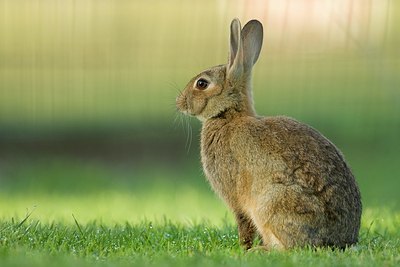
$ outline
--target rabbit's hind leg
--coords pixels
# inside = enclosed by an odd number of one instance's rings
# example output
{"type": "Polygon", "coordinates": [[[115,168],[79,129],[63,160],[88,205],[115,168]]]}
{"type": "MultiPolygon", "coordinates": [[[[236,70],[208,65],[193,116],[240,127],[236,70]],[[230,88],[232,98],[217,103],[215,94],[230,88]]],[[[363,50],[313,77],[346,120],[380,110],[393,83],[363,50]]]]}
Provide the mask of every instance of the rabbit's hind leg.
{"type": "Polygon", "coordinates": [[[262,236],[262,244],[258,246],[256,246],[248,250],[250,252],[264,252],[274,250],[285,250],[286,248],[283,244],[271,230],[267,227],[263,227],[262,236]]]}
{"type": "Polygon", "coordinates": [[[274,233],[271,229],[271,228],[266,225],[263,225],[260,230],[263,242],[263,244],[261,247],[262,249],[267,250],[281,250],[285,249],[285,247],[283,243],[274,233]]]}
{"type": "Polygon", "coordinates": [[[252,247],[254,238],[257,231],[257,230],[253,222],[250,217],[248,217],[245,213],[241,212],[236,212],[238,213],[235,213],[238,226],[238,229],[240,244],[245,247],[246,251],[252,247]]]}

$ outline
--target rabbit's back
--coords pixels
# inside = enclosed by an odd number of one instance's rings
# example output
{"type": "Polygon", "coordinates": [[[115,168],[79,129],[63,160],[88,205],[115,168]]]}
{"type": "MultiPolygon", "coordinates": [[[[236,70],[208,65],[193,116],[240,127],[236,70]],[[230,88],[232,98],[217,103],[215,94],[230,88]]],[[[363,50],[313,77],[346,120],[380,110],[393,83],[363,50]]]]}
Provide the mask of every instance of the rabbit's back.
{"type": "MultiPolygon", "coordinates": [[[[204,133],[214,133],[212,140],[208,148],[203,151],[203,166],[210,171],[207,176],[214,188],[227,202],[234,209],[241,209],[253,219],[259,228],[263,225],[276,234],[286,247],[306,244],[343,246],[356,242],[360,223],[361,207],[360,194],[354,178],[341,153],[333,144],[316,130],[291,118],[283,117],[267,117],[263,118],[239,117],[226,124],[216,124],[205,125],[204,133]],[[220,188],[226,190],[221,193],[220,188]]],[[[263,230],[259,230],[262,235],[263,230]]]]}

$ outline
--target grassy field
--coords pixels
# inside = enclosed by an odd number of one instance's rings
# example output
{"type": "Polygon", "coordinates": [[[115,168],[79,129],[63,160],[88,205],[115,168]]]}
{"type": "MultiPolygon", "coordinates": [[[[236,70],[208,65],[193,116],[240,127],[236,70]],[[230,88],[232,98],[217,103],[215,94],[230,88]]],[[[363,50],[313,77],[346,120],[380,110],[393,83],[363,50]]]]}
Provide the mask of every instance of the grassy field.
{"type": "MultiPolygon", "coordinates": [[[[352,155],[359,160],[348,159],[356,171],[362,192],[364,207],[359,244],[345,251],[332,251],[328,249],[298,249],[288,252],[246,253],[240,249],[235,225],[231,214],[212,192],[203,177],[198,165],[194,164],[187,168],[172,168],[164,167],[136,169],[125,165],[117,167],[101,162],[83,162],[69,159],[32,159],[3,166],[2,185],[0,192],[0,266],[7,266],[92,266],[129,266],[134,265],[157,266],[300,266],[306,265],[319,266],[395,266],[400,264],[400,232],[398,226],[400,222],[399,201],[397,193],[398,184],[375,182],[377,174],[364,169],[365,159],[358,155],[352,155]]],[[[389,173],[395,169],[389,160],[369,162],[372,167],[378,168],[377,172],[385,170],[389,173]]]]}
{"type": "Polygon", "coordinates": [[[397,266],[400,262],[399,250],[400,244],[400,233],[397,226],[400,222],[400,215],[384,211],[376,211],[367,210],[363,217],[364,221],[359,244],[344,251],[333,251],[329,249],[296,249],[289,252],[244,252],[239,247],[235,228],[229,222],[221,227],[216,227],[208,223],[184,224],[171,223],[167,220],[155,224],[149,221],[143,221],[137,224],[124,223],[116,225],[92,223],[81,226],[77,220],[75,225],[68,225],[61,223],[46,224],[36,220],[8,221],[1,221],[1,245],[0,252],[2,266],[75,266],[79,265],[88,266],[95,264],[99,266],[238,266],[264,266],[268,265],[279,266],[397,266]],[[375,217],[384,217],[385,221],[375,221],[375,217]],[[364,223],[370,221],[369,226],[364,223]]]}

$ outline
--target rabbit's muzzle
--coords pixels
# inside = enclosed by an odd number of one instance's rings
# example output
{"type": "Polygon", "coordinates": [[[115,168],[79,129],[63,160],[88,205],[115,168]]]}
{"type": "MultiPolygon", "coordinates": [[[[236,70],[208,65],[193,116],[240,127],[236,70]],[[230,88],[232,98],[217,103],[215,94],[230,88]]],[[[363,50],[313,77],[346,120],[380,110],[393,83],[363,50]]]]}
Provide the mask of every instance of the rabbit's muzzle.
{"type": "Polygon", "coordinates": [[[185,114],[189,114],[188,107],[187,98],[182,92],[176,99],[176,107],[178,111],[183,113],[185,114]]]}

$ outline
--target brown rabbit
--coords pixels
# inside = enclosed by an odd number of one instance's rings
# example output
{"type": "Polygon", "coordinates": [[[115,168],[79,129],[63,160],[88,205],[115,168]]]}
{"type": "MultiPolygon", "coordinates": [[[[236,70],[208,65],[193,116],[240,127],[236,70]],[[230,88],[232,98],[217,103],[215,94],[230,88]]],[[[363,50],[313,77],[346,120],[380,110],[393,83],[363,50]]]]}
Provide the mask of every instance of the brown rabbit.
{"type": "Polygon", "coordinates": [[[299,246],[330,246],[343,248],[357,242],[362,208],[359,189],[353,176],[341,153],[331,142],[315,129],[290,118],[282,116],[272,117],[261,117],[256,115],[253,105],[251,83],[251,70],[258,58],[262,46],[263,32],[262,24],[256,20],[249,21],[242,30],[239,19],[234,19],[231,24],[229,64],[214,67],[201,73],[192,79],[176,100],[177,109],[184,113],[195,116],[202,121],[201,142],[201,157],[204,171],[212,187],[234,212],[237,221],[240,241],[247,249],[251,248],[254,236],[258,233],[261,237],[264,249],[287,249],[299,246]]]}

